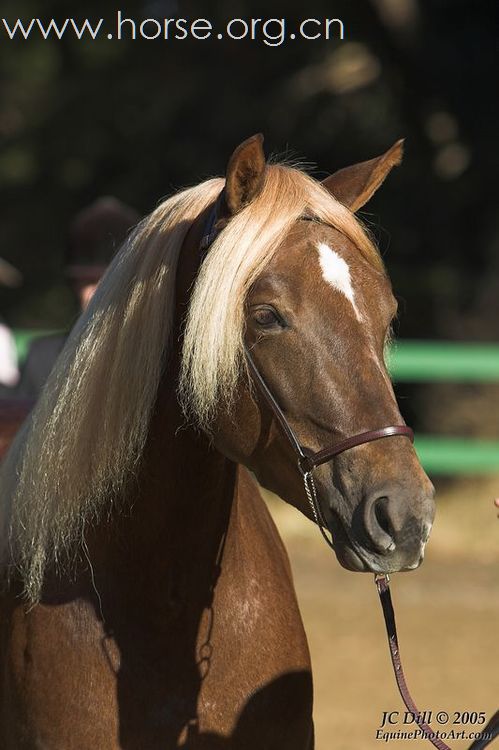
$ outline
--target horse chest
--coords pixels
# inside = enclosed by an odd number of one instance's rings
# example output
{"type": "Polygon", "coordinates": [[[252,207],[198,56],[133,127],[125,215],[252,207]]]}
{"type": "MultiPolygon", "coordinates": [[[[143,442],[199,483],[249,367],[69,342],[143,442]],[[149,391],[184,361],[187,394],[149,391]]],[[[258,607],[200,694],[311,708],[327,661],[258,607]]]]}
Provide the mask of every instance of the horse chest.
{"type": "MultiPolygon", "coordinates": [[[[5,640],[3,714],[0,729],[1,750],[62,750],[141,748],[149,750],[200,746],[210,738],[223,738],[242,731],[242,736],[235,748],[255,747],[268,732],[268,703],[277,707],[277,714],[295,700],[295,717],[286,716],[286,726],[292,726],[300,716],[300,726],[309,724],[310,678],[307,649],[302,629],[289,625],[299,617],[290,580],[282,570],[275,570],[271,557],[266,560],[265,573],[246,557],[244,542],[232,547],[229,541],[227,565],[223,566],[210,602],[199,603],[197,625],[192,625],[193,601],[174,595],[175,608],[165,608],[166,618],[148,619],[147,631],[136,629],[138,613],[115,623],[106,633],[92,606],[81,601],[53,606],[39,605],[27,612],[19,605],[11,612],[9,633],[5,640]],[[241,721],[241,715],[254,715],[251,728],[241,721]],[[281,581],[277,591],[272,583],[277,574],[281,581]],[[237,550],[237,559],[231,559],[232,551],[237,550]],[[257,726],[264,735],[254,735],[257,726]]],[[[267,555],[265,542],[258,555],[267,555]]]]}

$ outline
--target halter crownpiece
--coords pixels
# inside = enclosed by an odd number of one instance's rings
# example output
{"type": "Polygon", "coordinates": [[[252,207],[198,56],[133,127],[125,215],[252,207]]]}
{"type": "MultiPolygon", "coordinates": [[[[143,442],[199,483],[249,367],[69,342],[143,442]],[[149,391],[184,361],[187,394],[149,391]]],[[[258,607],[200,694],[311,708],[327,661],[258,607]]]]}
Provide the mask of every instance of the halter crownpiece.
{"type": "Polygon", "coordinates": [[[216,227],[217,220],[219,219],[219,214],[225,202],[224,194],[224,190],[222,190],[215,201],[210,211],[203,230],[203,235],[200,241],[199,247],[204,255],[213,243],[221,230],[216,227]]]}

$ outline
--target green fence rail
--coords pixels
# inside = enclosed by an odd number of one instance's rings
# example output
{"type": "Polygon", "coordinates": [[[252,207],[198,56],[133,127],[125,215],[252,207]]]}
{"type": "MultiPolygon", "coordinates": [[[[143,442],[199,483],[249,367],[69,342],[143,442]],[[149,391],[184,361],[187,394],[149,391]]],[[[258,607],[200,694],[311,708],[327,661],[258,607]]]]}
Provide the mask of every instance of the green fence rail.
{"type": "Polygon", "coordinates": [[[53,334],[60,333],[60,331],[37,329],[16,329],[13,331],[16,345],[18,360],[21,365],[24,363],[31,343],[34,339],[53,334]]]}
{"type": "MultiPolygon", "coordinates": [[[[394,346],[388,356],[389,367],[394,380],[398,382],[456,382],[499,383],[499,345],[464,343],[413,341],[401,341],[394,346]]],[[[416,450],[426,470],[433,475],[480,474],[499,474],[499,441],[417,435],[416,450]]],[[[55,332],[38,330],[15,330],[14,334],[20,362],[24,361],[31,341],[35,338],[55,332]]],[[[499,405],[491,403],[491,409],[496,408],[499,423],[499,405]]]]}
{"type": "Polygon", "coordinates": [[[499,382],[499,346],[482,344],[464,343],[413,341],[404,341],[395,344],[390,353],[388,359],[390,369],[395,380],[399,382],[443,381],[448,382],[499,382]]]}
{"type": "MultiPolygon", "coordinates": [[[[499,383],[499,345],[468,343],[413,341],[403,341],[396,344],[389,353],[388,362],[392,376],[396,382],[420,382],[499,383]]],[[[434,475],[499,474],[499,441],[490,441],[452,437],[418,435],[415,444],[419,457],[428,473],[434,475]]],[[[499,404],[491,404],[490,408],[496,410],[499,425],[499,404]]]]}
{"type": "Polygon", "coordinates": [[[421,435],[416,437],[415,446],[419,457],[426,471],[432,475],[444,475],[499,474],[499,442],[471,439],[421,435]]]}

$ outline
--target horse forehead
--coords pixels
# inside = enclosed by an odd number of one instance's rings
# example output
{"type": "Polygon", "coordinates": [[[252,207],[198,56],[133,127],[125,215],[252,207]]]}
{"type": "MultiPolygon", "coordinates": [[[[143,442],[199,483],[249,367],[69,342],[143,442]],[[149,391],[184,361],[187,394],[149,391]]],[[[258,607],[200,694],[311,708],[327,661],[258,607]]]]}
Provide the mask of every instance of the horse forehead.
{"type": "Polygon", "coordinates": [[[355,306],[355,293],[353,288],[350,267],[347,261],[335,250],[327,243],[318,241],[315,246],[318,255],[322,278],[327,284],[341,293],[355,306]]]}
{"type": "Polygon", "coordinates": [[[338,275],[342,270],[341,279],[346,278],[345,265],[348,269],[353,290],[369,301],[373,296],[390,297],[391,287],[388,277],[383,270],[372,265],[350,239],[334,227],[310,220],[297,222],[283,240],[269,266],[269,270],[274,271],[293,282],[293,286],[300,286],[304,289],[322,289],[326,291],[331,288],[324,276],[324,270],[321,266],[319,248],[322,245],[328,246],[335,259],[334,266],[338,275]]]}
{"type": "Polygon", "coordinates": [[[294,277],[295,281],[308,287],[312,285],[317,291],[321,288],[326,291],[332,287],[352,301],[356,292],[360,295],[377,286],[380,281],[379,276],[363,259],[360,252],[347,237],[334,228],[312,222],[301,222],[296,225],[282,244],[275,260],[275,269],[294,277]]]}
{"type": "Polygon", "coordinates": [[[310,299],[314,301],[314,309],[318,304],[324,315],[333,314],[338,304],[347,304],[355,318],[364,326],[369,327],[389,315],[394,305],[390,282],[385,272],[372,266],[350,239],[335,228],[317,222],[303,221],[296,224],[281,245],[269,269],[285,281],[285,286],[291,290],[294,299],[310,299]]]}

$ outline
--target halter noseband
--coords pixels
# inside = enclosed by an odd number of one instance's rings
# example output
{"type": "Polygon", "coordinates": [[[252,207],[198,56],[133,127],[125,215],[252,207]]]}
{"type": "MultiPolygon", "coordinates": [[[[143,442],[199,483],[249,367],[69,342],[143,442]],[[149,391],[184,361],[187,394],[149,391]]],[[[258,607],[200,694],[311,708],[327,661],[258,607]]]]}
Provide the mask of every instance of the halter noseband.
{"type": "Polygon", "coordinates": [[[383,438],[402,435],[408,437],[413,443],[414,439],[414,431],[406,425],[394,425],[363,432],[340,441],[330,447],[311,453],[300,444],[294,432],[272,393],[266,384],[247,348],[245,354],[251,373],[261,392],[285,434],[298,456],[298,467],[302,475],[306,474],[340,454],[352,448],[383,438]]]}
{"type": "MultiPolygon", "coordinates": [[[[342,440],[331,446],[312,453],[302,446],[273,394],[258,369],[248,349],[245,347],[245,357],[254,381],[297,456],[298,469],[303,479],[305,491],[316,523],[327,544],[334,550],[334,546],[324,530],[328,528],[319,501],[312,473],[314,469],[346,451],[358,446],[389,437],[404,436],[414,442],[414,431],[406,425],[392,425],[360,433],[342,440]]],[[[375,574],[374,578],[383,611],[392,664],[399,692],[406,707],[427,739],[439,750],[452,750],[425,721],[424,716],[417,707],[408,689],[401,661],[394,611],[389,586],[389,576],[385,574],[375,574]]],[[[221,230],[216,229],[217,216],[223,197],[223,190],[211,210],[205,225],[199,249],[205,254],[221,230]]],[[[474,741],[468,750],[483,750],[495,737],[499,736],[499,710],[482,730],[482,737],[474,741]]],[[[304,220],[315,220],[311,217],[304,216],[304,220]]]]}
{"type": "Polygon", "coordinates": [[[342,440],[331,446],[312,453],[302,446],[273,394],[270,390],[258,369],[248,349],[245,347],[245,354],[249,369],[257,386],[280,426],[297,456],[297,466],[303,480],[306,494],[315,520],[323,537],[328,545],[334,550],[334,545],[325,532],[329,528],[326,522],[319,502],[312,472],[319,466],[328,462],[339,454],[358,446],[377,440],[389,437],[400,436],[408,437],[413,443],[414,437],[413,429],[405,425],[393,425],[360,433],[342,440]]]}

